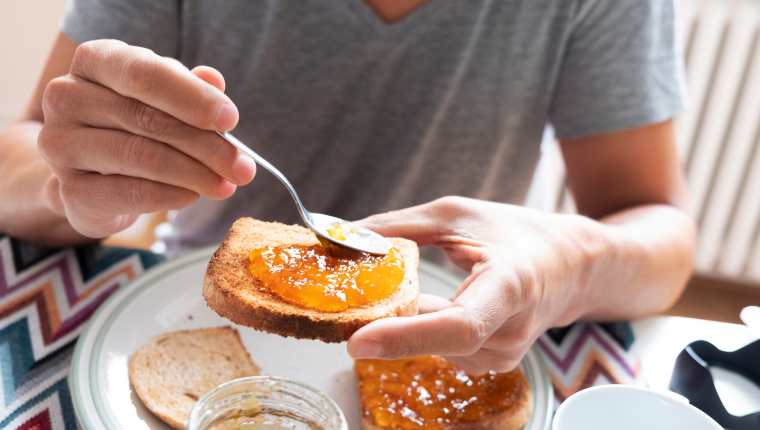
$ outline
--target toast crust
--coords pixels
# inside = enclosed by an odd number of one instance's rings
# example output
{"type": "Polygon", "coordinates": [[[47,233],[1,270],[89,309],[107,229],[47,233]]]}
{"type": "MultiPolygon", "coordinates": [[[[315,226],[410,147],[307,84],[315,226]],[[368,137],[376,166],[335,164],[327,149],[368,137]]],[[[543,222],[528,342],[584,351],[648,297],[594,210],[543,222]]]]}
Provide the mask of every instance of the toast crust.
{"type": "Polygon", "coordinates": [[[404,257],[405,278],[395,291],[385,299],[365,305],[352,307],[342,312],[328,312],[299,306],[285,301],[275,294],[267,292],[261,282],[249,272],[249,253],[254,249],[266,246],[319,245],[316,236],[309,230],[301,226],[262,222],[251,218],[242,218],[234,224],[223,242],[209,262],[204,280],[203,295],[209,307],[225,318],[237,324],[286,337],[305,339],[318,339],[328,343],[337,343],[345,341],[362,326],[381,318],[417,315],[419,290],[417,272],[419,256],[416,244],[406,239],[388,238],[404,257]]]}

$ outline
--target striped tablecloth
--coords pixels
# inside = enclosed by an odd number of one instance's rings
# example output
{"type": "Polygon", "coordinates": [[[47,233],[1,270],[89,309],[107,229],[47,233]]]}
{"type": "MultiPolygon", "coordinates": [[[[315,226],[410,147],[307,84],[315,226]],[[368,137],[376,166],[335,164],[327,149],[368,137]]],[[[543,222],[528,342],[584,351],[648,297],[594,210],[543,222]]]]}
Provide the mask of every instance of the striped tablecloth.
{"type": "MultiPolygon", "coordinates": [[[[82,428],[75,415],[67,380],[75,342],[85,323],[99,305],[115,291],[150,267],[164,260],[162,256],[144,251],[96,246],[53,250],[37,247],[0,234],[0,393],[0,429],[17,430],[78,429],[82,428]]],[[[568,327],[550,330],[536,341],[548,367],[555,391],[555,407],[576,391],[595,385],[614,383],[645,385],[640,360],[627,353],[635,339],[628,323],[602,324],[577,323],[568,327]]]]}

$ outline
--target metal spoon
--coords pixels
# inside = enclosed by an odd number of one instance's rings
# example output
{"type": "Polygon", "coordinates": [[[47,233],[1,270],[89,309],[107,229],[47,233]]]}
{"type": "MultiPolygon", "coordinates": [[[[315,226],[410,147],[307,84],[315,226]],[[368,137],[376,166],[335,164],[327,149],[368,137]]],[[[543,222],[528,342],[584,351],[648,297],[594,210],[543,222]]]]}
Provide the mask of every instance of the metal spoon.
{"type": "Polygon", "coordinates": [[[228,132],[216,132],[223,138],[249,156],[259,164],[273,174],[287,187],[296,203],[299,212],[307,227],[312,230],[323,245],[334,244],[343,247],[376,255],[387,255],[392,245],[383,237],[351,222],[324,214],[312,213],[305,209],[293,187],[283,174],[268,162],[228,132]],[[333,235],[329,234],[332,229],[333,235]],[[339,239],[342,235],[344,240],[339,239]]]}

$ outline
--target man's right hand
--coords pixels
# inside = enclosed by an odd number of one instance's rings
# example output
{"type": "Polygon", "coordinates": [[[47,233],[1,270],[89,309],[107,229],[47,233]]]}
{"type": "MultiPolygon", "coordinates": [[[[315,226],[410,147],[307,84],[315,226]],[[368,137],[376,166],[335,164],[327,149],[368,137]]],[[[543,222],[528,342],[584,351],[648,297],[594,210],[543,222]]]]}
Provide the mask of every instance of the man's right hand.
{"type": "Polygon", "coordinates": [[[77,49],[68,75],[51,80],[44,92],[43,105],[45,122],[38,139],[38,149],[55,174],[46,187],[47,198],[52,211],[66,217],[73,228],[85,236],[99,238],[121,231],[133,223],[139,214],[187,207],[201,196],[214,199],[225,199],[233,194],[237,185],[247,184],[253,179],[256,169],[252,161],[214,132],[233,129],[238,120],[238,110],[224,92],[224,80],[217,70],[201,66],[190,71],[177,61],[159,56],[147,49],[129,46],[121,42],[103,40],[82,44],[77,49]]]}

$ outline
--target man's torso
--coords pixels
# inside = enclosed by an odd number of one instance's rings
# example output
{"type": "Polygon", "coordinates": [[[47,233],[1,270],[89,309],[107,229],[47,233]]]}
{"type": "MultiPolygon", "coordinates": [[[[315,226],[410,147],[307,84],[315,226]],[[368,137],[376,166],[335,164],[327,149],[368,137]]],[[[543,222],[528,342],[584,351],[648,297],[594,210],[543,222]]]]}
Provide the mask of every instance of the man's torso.
{"type": "MultiPolygon", "coordinates": [[[[314,0],[232,0],[224,2],[183,1],[181,7],[177,58],[190,67],[202,64],[218,68],[226,78],[227,92],[240,111],[240,123],[233,133],[287,175],[309,210],[350,219],[424,203],[448,194],[519,204],[524,200],[539,153],[539,146],[568,35],[574,2],[533,0],[481,1],[431,0],[395,24],[386,24],[361,0],[324,1],[314,0]]],[[[286,189],[262,168],[251,185],[239,188],[232,198],[223,202],[204,200],[178,214],[168,245],[175,250],[219,241],[236,218],[247,216],[269,221],[298,223],[298,214],[286,189]]]]}

